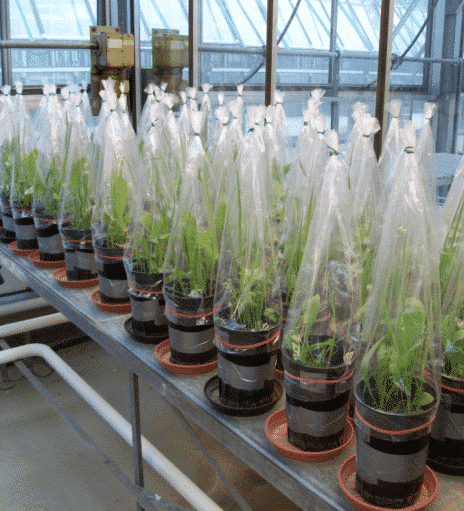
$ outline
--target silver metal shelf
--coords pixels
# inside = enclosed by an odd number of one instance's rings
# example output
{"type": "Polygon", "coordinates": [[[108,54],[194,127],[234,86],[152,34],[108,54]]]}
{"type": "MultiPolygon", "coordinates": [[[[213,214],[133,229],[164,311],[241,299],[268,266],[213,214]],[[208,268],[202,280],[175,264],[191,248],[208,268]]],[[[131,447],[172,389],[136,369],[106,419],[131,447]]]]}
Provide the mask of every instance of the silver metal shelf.
{"type": "MultiPolygon", "coordinates": [[[[131,371],[144,380],[187,417],[208,433],[302,509],[306,511],[321,511],[326,510],[351,511],[355,509],[344,496],[337,482],[337,470],[342,461],[355,452],[355,441],[335,460],[322,463],[305,463],[293,461],[279,454],[266,437],[264,427],[267,417],[276,410],[284,406],[284,396],[272,411],[258,417],[248,418],[229,417],[213,410],[203,392],[204,383],[216,373],[197,376],[184,376],[172,374],[166,371],[154,356],[154,347],[138,343],[132,339],[122,326],[131,314],[113,314],[101,311],[91,300],[90,295],[96,288],[81,290],[62,288],[53,277],[53,270],[38,269],[28,258],[15,256],[7,246],[0,244],[0,264],[19,278],[111,354],[126,365],[131,371]]],[[[440,485],[460,494],[464,501],[464,492],[461,479],[439,475],[440,485]]],[[[445,511],[444,502],[438,499],[427,509],[431,511],[445,511]]]]}

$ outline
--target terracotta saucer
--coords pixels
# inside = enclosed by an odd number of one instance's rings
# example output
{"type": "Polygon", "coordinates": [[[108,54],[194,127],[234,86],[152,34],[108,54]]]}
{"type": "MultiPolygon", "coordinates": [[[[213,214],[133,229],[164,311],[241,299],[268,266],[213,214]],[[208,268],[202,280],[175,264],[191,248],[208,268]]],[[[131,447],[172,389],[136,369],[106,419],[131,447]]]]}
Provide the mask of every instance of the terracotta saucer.
{"type": "Polygon", "coordinates": [[[313,462],[324,462],[335,458],[352,442],[354,434],[354,428],[350,421],[346,421],[344,431],[341,439],[342,445],[333,449],[325,451],[319,451],[315,452],[302,450],[294,446],[288,441],[287,424],[287,417],[285,407],[273,413],[267,420],[265,424],[265,432],[267,437],[278,451],[285,456],[296,461],[313,462]]]}
{"type": "Polygon", "coordinates": [[[61,286],[68,288],[81,289],[86,288],[93,287],[98,285],[98,277],[93,279],[85,280],[78,280],[74,281],[72,280],[68,280],[67,277],[66,268],[60,268],[53,273],[53,276],[61,286]]]}
{"type": "Polygon", "coordinates": [[[170,344],[169,339],[166,339],[155,348],[155,355],[158,361],[160,361],[164,368],[171,372],[176,374],[191,375],[205,374],[213,370],[217,367],[218,361],[217,359],[207,363],[194,365],[175,364],[170,361],[170,344]]]}
{"type": "Polygon", "coordinates": [[[101,302],[100,290],[98,289],[91,294],[91,300],[102,310],[106,312],[115,313],[120,313],[122,314],[131,312],[131,306],[130,301],[126,303],[110,304],[101,302]]]}
{"type": "Polygon", "coordinates": [[[39,250],[34,250],[33,252],[29,254],[28,258],[39,268],[60,268],[64,266],[65,266],[65,260],[53,261],[41,261],[40,258],[40,254],[39,250]]]}
{"type": "Polygon", "coordinates": [[[12,242],[7,246],[14,252],[15,255],[20,256],[28,256],[33,252],[37,250],[38,249],[28,249],[26,250],[17,248],[17,242],[16,240],[12,242]]]}
{"type": "MultiPolygon", "coordinates": [[[[368,503],[355,491],[356,469],[356,455],[352,455],[345,460],[340,466],[337,474],[339,485],[346,496],[355,507],[361,511],[388,511],[390,508],[381,507],[368,503]]],[[[426,465],[424,475],[424,479],[420,494],[416,503],[410,506],[402,507],[400,511],[421,511],[431,504],[438,494],[439,488],[439,482],[433,470],[426,465]]]]}

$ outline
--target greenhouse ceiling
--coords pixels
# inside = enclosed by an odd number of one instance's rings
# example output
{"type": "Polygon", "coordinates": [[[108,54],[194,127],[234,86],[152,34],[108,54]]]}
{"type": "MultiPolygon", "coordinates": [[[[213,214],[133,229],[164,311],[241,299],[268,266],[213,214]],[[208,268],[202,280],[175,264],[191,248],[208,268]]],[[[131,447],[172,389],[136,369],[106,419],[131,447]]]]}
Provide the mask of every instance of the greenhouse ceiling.
{"type": "MultiPolygon", "coordinates": [[[[96,0],[9,0],[11,38],[35,40],[48,39],[88,39],[89,26],[96,24],[96,0]]],[[[266,0],[201,0],[200,4],[202,11],[201,19],[202,33],[201,43],[206,45],[261,46],[265,44],[266,0]]],[[[282,31],[296,7],[296,14],[288,30],[282,39],[280,47],[290,49],[329,49],[331,0],[278,0],[278,34],[282,31]]],[[[338,0],[337,45],[341,51],[377,52],[380,14],[380,0],[338,0]]],[[[188,0],[140,0],[140,30],[142,42],[149,45],[153,28],[178,29],[182,35],[188,32],[188,0]]],[[[401,54],[408,46],[420,29],[427,15],[427,2],[423,0],[397,0],[395,4],[394,21],[393,53],[401,54]]],[[[420,57],[424,54],[425,30],[411,49],[409,56],[420,57]]]]}

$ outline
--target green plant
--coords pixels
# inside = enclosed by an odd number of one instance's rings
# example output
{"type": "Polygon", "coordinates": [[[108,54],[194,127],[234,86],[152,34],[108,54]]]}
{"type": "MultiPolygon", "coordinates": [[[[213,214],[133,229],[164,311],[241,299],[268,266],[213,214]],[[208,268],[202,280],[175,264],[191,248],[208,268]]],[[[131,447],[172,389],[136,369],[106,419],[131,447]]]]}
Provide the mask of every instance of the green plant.
{"type": "Polygon", "coordinates": [[[56,217],[59,207],[61,190],[63,179],[63,163],[58,156],[54,156],[51,160],[48,168],[42,176],[40,172],[35,173],[33,198],[34,206],[39,209],[40,213],[50,217],[56,217]]]}
{"type": "Polygon", "coordinates": [[[1,195],[9,195],[10,193],[12,177],[14,161],[14,157],[16,150],[16,146],[17,142],[13,139],[10,141],[5,141],[0,148],[0,161],[1,165],[0,172],[0,185],[1,195]]]}
{"type": "MultiPolygon", "coordinates": [[[[270,247],[263,246],[265,234],[258,234],[260,227],[255,224],[261,220],[251,211],[243,211],[242,191],[239,172],[237,170],[236,225],[229,225],[226,234],[226,245],[230,248],[223,251],[227,256],[229,267],[229,278],[222,282],[222,292],[227,294],[227,304],[225,314],[220,315],[214,319],[228,328],[239,330],[256,331],[267,330],[280,322],[280,312],[273,307],[275,301],[271,295],[279,294],[276,289],[277,275],[276,265],[270,247]]],[[[229,222],[236,222],[229,217],[229,222]]]]}
{"type": "Polygon", "coordinates": [[[70,214],[70,222],[67,228],[78,230],[85,230],[90,229],[92,210],[94,203],[90,188],[88,161],[83,157],[73,162],[71,169],[69,183],[66,192],[64,208],[66,213],[70,214]]]}
{"type": "Polygon", "coordinates": [[[427,320],[425,308],[421,301],[413,298],[404,298],[402,305],[402,310],[396,317],[391,318],[386,305],[383,310],[382,321],[379,322],[377,340],[366,353],[362,365],[362,373],[364,378],[365,390],[370,393],[376,408],[393,413],[418,412],[433,401],[433,396],[424,389],[428,352],[430,344],[422,341],[427,330],[427,320]],[[371,361],[376,352],[375,361],[371,361]]]}
{"type": "Polygon", "coordinates": [[[13,189],[13,201],[19,203],[22,208],[28,209],[32,208],[33,192],[33,186],[36,170],[36,166],[38,155],[37,149],[32,150],[29,154],[27,154],[20,150],[18,146],[16,148],[14,178],[13,189]]]}
{"type": "Polygon", "coordinates": [[[171,230],[172,220],[169,209],[165,207],[156,211],[156,216],[149,212],[143,212],[135,232],[133,245],[135,253],[134,254],[133,265],[134,269],[146,273],[159,273],[163,271],[164,260],[171,230]]]}
{"type": "Polygon", "coordinates": [[[110,203],[107,209],[104,204],[103,215],[102,236],[108,248],[115,248],[122,247],[126,240],[126,234],[130,219],[131,212],[130,209],[130,198],[129,187],[127,182],[122,175],[123,168],[121,164],[119,171],[112,173],[110,180],[110,190],[108,198],[110,203]]]}

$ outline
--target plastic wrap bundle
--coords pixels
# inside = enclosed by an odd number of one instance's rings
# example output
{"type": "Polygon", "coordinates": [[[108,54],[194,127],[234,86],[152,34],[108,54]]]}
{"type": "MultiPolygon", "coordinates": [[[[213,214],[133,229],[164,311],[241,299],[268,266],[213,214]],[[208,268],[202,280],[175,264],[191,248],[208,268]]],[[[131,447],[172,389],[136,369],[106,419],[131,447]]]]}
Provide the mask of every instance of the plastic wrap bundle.
{"type": "Polygon", "coordinates": [[[65,164],[63,186],[61,191],[58,224],[65,252],[66,272],[68,281],[89,281],[97,278],[97,271],[92,243],[91,226],[91,219],[96,191],[95,185],[96,181],[97,167],[95,149],[91,142],[89,131],[83,115],[81,98],[79,94],[75,94],[72,99],[75,107],[74,120],[70,127],[67,154],[65,164]]]}
{"type": "Polygon", "coordinates": [[[282,218],[284,190],[284,177],[291,167],[286,165],[287,151],[287,147],[281,145],[281,141],[277,130],[274,125],[277,107],[271,105],[266,108],[264,118],[264,138],[266,150],[267,166],[267,178],[266,189],[270,192],[269,203],[271,206],[271,213],[272,217],[271,224],[275,234],[277,240],[279,236],[279,229],[282,218]]]}
{"type": "Polygon", "coordinates": [[[93,117],[89,98],[87,90],[87,86],[88,86],[87,82],[81,82],[80,86],[80,90],[76,91],[76,93],[81,92],[81,105],[82,115],[85,122],[89,129],[89,130],[93,130],[93,117]]]}
{"type": "Polygon", "coordinates": [[[67,127],[72,114],[69,108],[64,112],[56,94],[56,86],[49,86],[47,100],[41,125],[43,130],[38,134],[38,156],[33,186],[33,205],[32,209],[37,235],[40,261],[48,262],[64,260],[64,250],[58,228],[58,215],[60,204],[60,198],[64,175],[64,169],[69,149],[69,137],[67,127]]]}
{"type": "Polygon", "coordinates": [[[108,92],[107,100],[109,111],[108,119],[104,123],[104,133],[102,133],[101,168],[97,185],[97,194],[91,220],[92,236],[97,265],[101,299],[102,303],[115,304],[129,302],[129,296],[127,292],[127,278],[123,261],[123,252],[126,241],[126,234],[133,209],[141,196],[142,184],[138,180],[137,172],[141,167],[139,156],[135,141],[126,141],[116,109],[117,100],[115,93],[108,92]]]}
{"type": "MultiPolygon", "coordinates": [[[[259,128],[248,133],[236,173],[234,186],[231,186],[220,256],[214,308],[214,320],[216,332],[215,343],[218,349],[218,371],[220,400],[223,405],[245,411],[251,408],[274,403],[273,396],[275,387],[274,374],[282,314],[281,292],[274,244],[270,223],[270,206],[265,188],[266,162],[264,141],[259,128]]],[[[248,111],[249,119],[257,119],[249,107],[248,111]]]]}
{"type": "Polygon", "coordinates": [[[34,224],[32,213],[33,187],[38,154],[37,143],[31,119],[22,95],[22,84],[17,81],[16,86],[15,108],[16,124],[16,145],[10,198],[15,223],[16,241],[18,250],[34,250],[38,248],[36,230],[34,224]]]}
{"type": "Polygon", "coordinates": [[[386,106],[386,110],[390,113],[391,119],[382,147],[382,152],[379,161],[379,178],[383,184],[382,191],[387,201],[396,177],[393,173],[395,167],[396,159],[403,149],[400,132],[401,126],[399,118],[402,104],[401,100],[391,100],[386,106]]]}
{"type": "Polygon", "coordinates": [[[234,158],[236,158],[238,154],[240,147],[242,147],[244,137],[243,134],[243,127],[242,110],[243,106],[240,99],[238,98],[228,103],[228,105],[232,118],[229,128],[229,136],[234,146],[234,158]]]}
{"type": "Polygon", "coordinates": [[[356,168],[359,161],[362,157],[362,153],[359,148],[359,143],[361,142],[362,134],[360,128],[360,122],[364,116],[369,115],[368,111],[368,105],[359,101],[354,103],[353,107],[352,116],[354,123],[350,133],[349,133],[345,147],[342,153],[344,158],[347,163],[349,171],[349,177],[351,180],[351,168],[352,166],[356,168]]]}
{"type": "Polygon", "coordinates": [[[11,206],[10,197],[12,177],[17,140],[15,136],[14,111],[14,106],[12,98],[10,95],[11,86],[3,86],[1,90],[3,95],[3,105],[0,114],[0,124],[2,127],[0,134],[0,204],[2,216],[3,229],[0,241],[3,243],[9,243],[15,240],[15,226],[11,206]]]}
{"type": "Polygon", "coordinates": [[[216,268],[219,251],[219,244],[225,212],[225,204],[213,204],[210,196],[211,174],[207,157],[201,142],[200,133],[203,113],[194,110],[191,114],[192,128],[195,134],[190,143],[185,171],[183,176],[179,201],[174,218],[164,268],[164,286],[163,291],[166,304],[165,312],[168,322],[172,362],[183,364],[202,364],[216,358],[216,351],[213,344],[214,327],[212,315],[216,268]]]}
{"type": "MultiPolygon", "coordinates": [[[[281,163],[286,168],[291,160],[288,128],[288,124],[283,104],[285,93],[276,89],[274,96],[274,103],[275,109],[273,113],[275,133],[280,153],[281,163]]],[[[289,170],[287,167],[285,173],[289,170]]]]}
{"type": "Polygon", "coordinates": [[[395,172],[397,180],[387,207],[373,277],[373,282],[363,322],[365,352],[357,374],[355,387],[357,436],[356,481],[357,491],[370,503],[381,506],[395,508],[413,504],[420,493],[427,454],[430,430],[439,400],[438,379],[441,367],[441,352],[439,258],[434,217],[429,208],[421,170],[414,151],[416,145],[415,124],[408,124],[402,132],[403,151],[397,160],[395,172]]]}
{"type": "Polygon", "coordinates": [[[212,110],[211,101],[209,95],[210,90],[214,87],[210,83],[205,83],[201,85],[202,89],[203,95],[201,103],[200,110],[203,114],[203,123],[201,131],[201,135],[203,146],[208,149],[211,141],[212,125],[212,110]]]}
{"type": "Polygon", "coordinates": [[[118,103],[118,111],[120,118],[121,128],[125,136],[126,140],[135,141],[136,135],[134,129],[130,120],[129,115],[127,108],[127,94],[125,91],[125,84],[123,81],[120,85],[120,92],[121,92],[118,103]]]}
{"type": "Polygon", "coordinates": [[[348,186],[348,167],[338,153],[338,136],[332,129],[326,135],[327,146],[332,151],[325,170],[323,183],[309,231],[302,261],[290,305],[282,350],[282,357],[285,370],[285,383],[289,441],[302,450],[326,450],[338,446],[342,436],[354,372],[353,364],[357,347],[360,318],[359,313],[360,276],[361,270],[357,250],[359,246],[358,232],[348,186]]]}
{"type": "Polygon", "coordinates": [[[212,201],[215,203],[225,195],[225,191],[229,183],[229,177],[234,171],[238,150],[233,141],[229,136],[229,128],[228,124],[230,116],[230,111],[228,106],[221,106],[214,112],[220,126],[219,134],[217,139],[211,148],[211,167],[213,175],[215,176],[213,181],[214,189],[212,192],[212,201]]]}
{"type": "Polygon", "coordinates": [[[361,291],[361,306],[365,305],[371,284],[373,267],[381,230],[380,215],[377,209],[378,205],[381,187],[378,174],[378,164],[371,138],[380,128],[378,120],[366,113],[358,121],[358,128],[361,136],[358,142],[358,148],[357,152],[360,157],[357,162],[357,168],[352,172],[350,186],[353,197],[354,214],[359,227],[360,243],[360,254],[362,270],[361,291]]]}
{"type": "Polygon", "coordinates": [[[426,102],[424,105],[424,121],[417,140],[417,156],[419,163],[424,169],[424,185],[426,189],[427,197],[430,203],[431,208],[437,209],[437,172],[435,160],[435,142],[432,130],[431,123],[433,115],[437,107],[435,103],[426,102]]]}
{"type": "Polygon", "coordinates": [[[171,230],[173,217],[177,201],[177,193],[181,176],[178,166],[172,164],[171,146],[164,125],[157,115],[158,106],[155,105],[151,110],[152,127],[143,140],[143,161],[147,185],[143,199],[130,222],[128,233],[128,241],[124,254],[124,263],[128,279],[132,313],[130,324],[130,333],[136,340],[147,343],[157,343],[168,338],[168,329],[164,311],[165,302],[162,293],[164,260],[171,230]]]}

